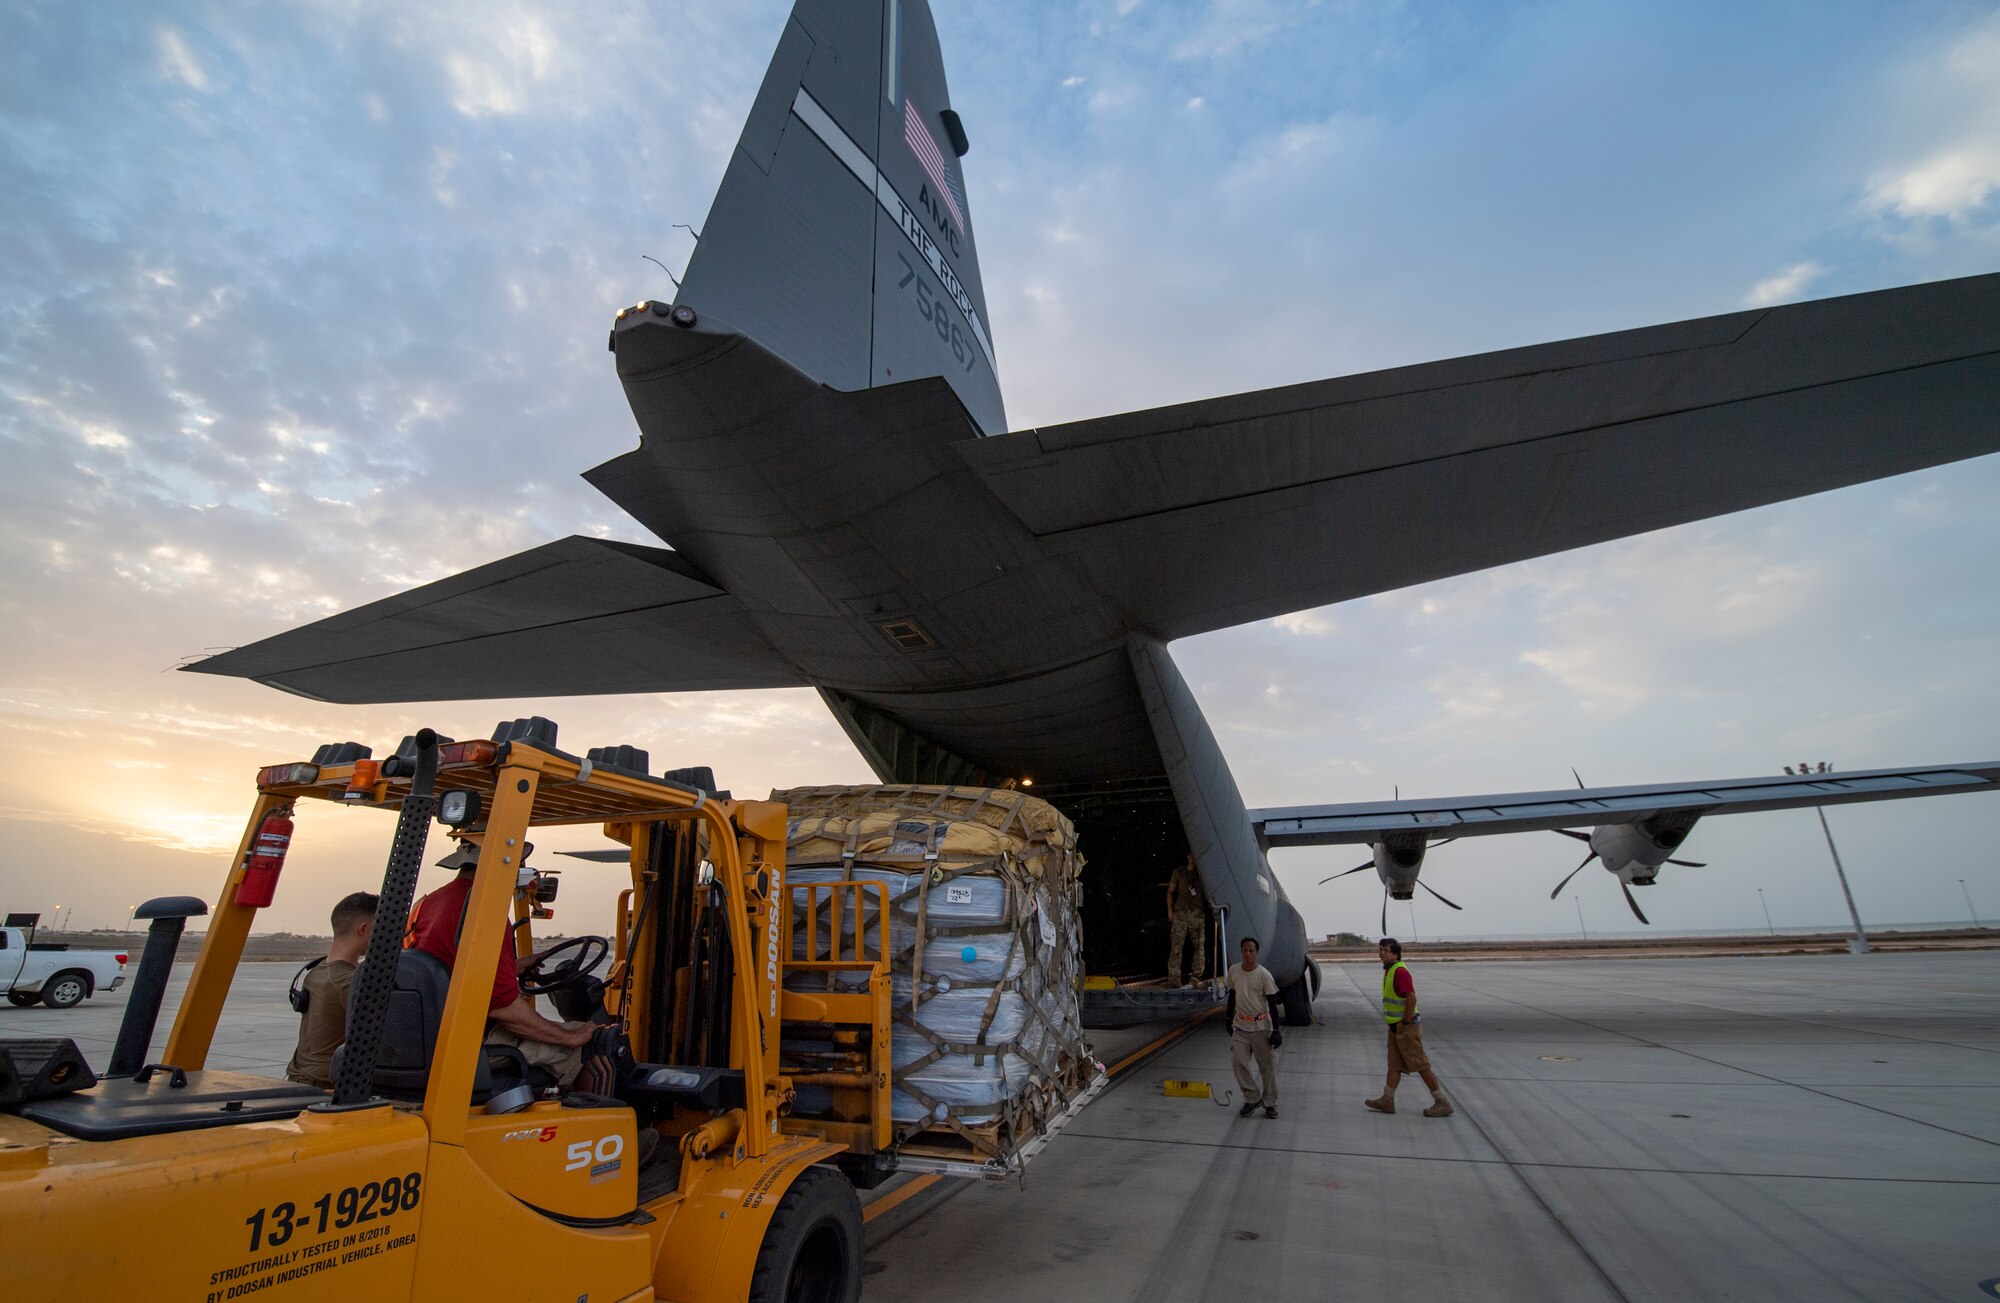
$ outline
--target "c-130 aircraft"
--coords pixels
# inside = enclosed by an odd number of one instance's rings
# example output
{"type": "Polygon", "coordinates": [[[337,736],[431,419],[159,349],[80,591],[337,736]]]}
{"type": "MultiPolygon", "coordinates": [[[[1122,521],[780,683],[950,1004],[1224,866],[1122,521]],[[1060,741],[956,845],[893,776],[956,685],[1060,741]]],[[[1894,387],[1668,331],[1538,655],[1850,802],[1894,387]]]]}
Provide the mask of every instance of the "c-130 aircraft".
{"type": "MultiPolygon", "coordinates": [[[[1700,319],[1009,433],[961,163],[969,142],[950,101],[934,21],[924,0],[799,0],[785,26],[676,298],[618,312],[609,343],[642,439],[585,477],[670,547],[570,537],[187,666],[341,703],[813,686],[885,783],[1027,784],[1076,820],[1087,857],[1086,960],[1094,970],[1159,968],[1139,924],[1159,916],[1165,871],[1189,851],[1230,938],[1257,935],[1293,1021],[1307,1021],[1316,980],[1303,923],[1266,860],[1270,846],[1355,840],[1420,851],[1439,809],[1479,806],[1485,797],[1340,808],[1337,828],[1313,810],[1247,810],[1220,747],[1166,648],[1179,638],[1987,453],[2000,443],[2000,275],[1700,319]]],[[[1688,824],[1673,808],[1599,801],[1584,822],[1688,824]]],[[[1993,774],[1964,773],[1962,783],[1905,785],[1896,795],[1991,786],[1993,774]]],[[[1511,829],[1457,818],[1452,834],[1511,829]]],[[[1700,814],[1735,808],[1709,792],[1700,814]]]]}

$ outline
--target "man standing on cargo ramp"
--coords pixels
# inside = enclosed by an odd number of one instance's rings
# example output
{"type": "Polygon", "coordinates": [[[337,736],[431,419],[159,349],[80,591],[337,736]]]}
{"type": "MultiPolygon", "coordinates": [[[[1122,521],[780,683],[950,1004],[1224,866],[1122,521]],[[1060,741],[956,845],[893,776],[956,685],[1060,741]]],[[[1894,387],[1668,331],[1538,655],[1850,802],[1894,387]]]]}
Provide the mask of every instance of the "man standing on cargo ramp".
{"type": "Polygon", "coordinates": [[[1420,1017],[1411,976],[1401,960],[1402,949],[1398,940],[1386,937],[1378,942],[1378,954],[1384,971],[1382,997],[1388,1035],[1387,1048],[1388,1064],[1385,1089],[1380,1097],[1363,1101],[1373,1111],[1392,1114],[1396,1111],[1394,1097],[1400,1077],[1404,1072],[1417,1072],[1433,1094],[1433,1104],[1423,1111],[1426,1117],[1447,1117],[1455,1113],[1430,1065],[1422,1043],[1420,1017]]]}
{"type": "Polygon", "coordinates": [[[1267,1118],[1276,1118],[1275,1025],[1269,1001],[1279,990],[1272,973],[1258,964],[1259,942],[1250,936],[1241,941],[1242,964],[1230,968],[1225,979],[1228,988],[1231,1016],[1231,1059],[1235,1077],[1244,1100],[1239,1115],[1248,1117],[1261,1103],[1267,1118]],[[1262,1080],[1261,1089],[1250,1068],[1253,1057],[1262,1080]]]}
{"type": "Polygon", "coordinates": [[[1205,943],[1208,925],[1205,903],[1190,854],[1173,872],[1168,885],[1168,905],[1171,923],[1171,942],[1167,973],[1169,986],[1182,987],[1184,943],[1191,939],[1193,946],[1193,960],[1189,975],[1192,983],[1199,983],[1205,974],[1206,964],[1205,943]]]}

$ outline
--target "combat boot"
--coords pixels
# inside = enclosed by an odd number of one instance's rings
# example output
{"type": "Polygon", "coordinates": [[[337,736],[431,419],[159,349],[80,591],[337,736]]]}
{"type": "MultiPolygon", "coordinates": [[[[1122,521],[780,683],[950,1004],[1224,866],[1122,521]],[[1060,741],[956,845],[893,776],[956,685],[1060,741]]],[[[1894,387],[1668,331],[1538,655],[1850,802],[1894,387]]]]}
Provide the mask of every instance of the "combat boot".
{"type": "Polygon", "coordinates": [[[1380,1097],[1364,1100],[1365,1107],[1384,1114],[1392,1114],[1396,1112],[1394,1097],[1386,1094],[1380,1097]]]}
{"type": "Polygon", "coordinates": [[[1433,1104],[1423,1110],[1423,1115],[1427,1117],[1450,1117],[1456,1112],[1446,1096],[1439,1094],[1434,1097],[1433,1104]]]}

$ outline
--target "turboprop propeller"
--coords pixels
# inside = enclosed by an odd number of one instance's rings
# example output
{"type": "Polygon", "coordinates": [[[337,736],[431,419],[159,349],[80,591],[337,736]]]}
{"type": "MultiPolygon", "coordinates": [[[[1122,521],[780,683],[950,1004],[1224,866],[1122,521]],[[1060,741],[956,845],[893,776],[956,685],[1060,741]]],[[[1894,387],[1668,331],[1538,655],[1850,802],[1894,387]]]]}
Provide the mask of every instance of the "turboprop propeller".
{"type": "Polygon", "coordinates": [[[1415,888],[1419,886],[1452,909],[1461,911],[1463,907],[1438,892],[1419,877],[1424,857],[1429,847],[1445,845],[1458,838],[1452,837],[1430,842],[1421,834],[1394,834],[1385,840],[1370,842],[1371,858],[1356,866],[1321,880],[1321,884],[1373,868],[1383,885],[1383,895],[1381,927],[1384,935],[1387,931],[1386,920],[1387,904],[1391,898],[1403,900],[1411,899],[1415,888]]]}
{"type": "Polygon", "coordinates": [[[1684,841],[1694,819],[1676,820],[1659,828],[1649,828],[1650,820],[1635,824],[1601,825],[1588,833],[1556,828],[1558,834],[1589,844],[1591,852],[1554,887],[1549,896],[1553,901],[1576,875],[1595,859],[1618,878],[1627,905],[1642,924],[1651,924],[1632,895],[1631,885],[1652,885],[1662,864],[1699,868],[1706,863],[1672,858],[1666,853],[1684,841]]]}
{"type": "MultiPolygon", "coordinates": [[[[1642,924],[1651,925],[1631,893],[1631,885],[1652,885],[1662,864],[1701,868],[1705,863],[1669,858],[1691,831],[1700,816],[1682,811],[1661,811],[1635,823],[1600,825],[1585,833],[1567,829],[1552,830],[1564,836],[1587,843],[1591,852],[1555,886],[1549,897],[1553,901],[1577,874],[1595,858],[1618,878],[1627,905],[1642,924]]],[[[1588,790],[1575,767],[1571,771],[1579,789],[1588,790]]]]}

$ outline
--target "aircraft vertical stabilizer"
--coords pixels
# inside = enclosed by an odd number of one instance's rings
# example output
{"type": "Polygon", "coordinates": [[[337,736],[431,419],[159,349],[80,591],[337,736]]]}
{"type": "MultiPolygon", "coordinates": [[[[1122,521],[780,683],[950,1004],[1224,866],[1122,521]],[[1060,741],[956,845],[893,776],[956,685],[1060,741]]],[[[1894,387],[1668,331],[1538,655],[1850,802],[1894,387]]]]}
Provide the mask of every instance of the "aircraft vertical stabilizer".
{"type": "Polygon", "coordinates": [[[1003,433],[1005,425],[961,161],[967,138],[951,108],[935,28],[925,0],[799,0],[786,27],[711,210],[676,302],[742,332],[811,378],[849,392],[935,376],[945,378],[984,434],[1003,433]]]}

